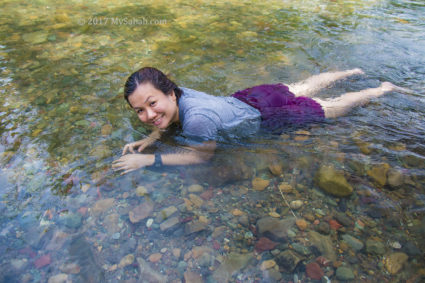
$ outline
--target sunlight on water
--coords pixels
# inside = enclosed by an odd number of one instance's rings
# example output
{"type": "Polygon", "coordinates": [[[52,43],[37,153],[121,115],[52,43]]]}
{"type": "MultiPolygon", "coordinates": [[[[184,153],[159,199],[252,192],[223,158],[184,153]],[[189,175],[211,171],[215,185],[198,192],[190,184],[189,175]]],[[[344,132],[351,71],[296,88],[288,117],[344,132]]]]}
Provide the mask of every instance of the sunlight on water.
{"type": "MultiPolygon", "coordinates": [[[[424,4],[420,1],[359,0],[251,1],[19,1],[5,0],[0,11],[0,195],[0,282],[276,282],[329,280],[420,282],[424,277],[425,188],[424,102],[425,54],[424,4]],[[408,94],[394,92],[352,112],[347,117],[299,130],[289,130],[277,137],[260,137],[249,143],[220,150],[212,162],[206,165],[141,170],[121,177],[110,169],[111,162],[119,157],[124,144],[145,136],[150,131],[142,126],[121,96],[126,76],[143,66],[154,66],[169,74],[180,85],[216,95],[227,95],[256,84],[299,81],[316,73],[360,67],[367,73],[337,83],[318,94],[320,98],[334,97],[342,93],[373,87],[386,80],[411,90],[408,94]],[[325,179],[338,180],[349,192],[342,196],[325,179]]],[[[179,146],[171,137],[156,145],[157,150],[168,152],[179,146]]]]}

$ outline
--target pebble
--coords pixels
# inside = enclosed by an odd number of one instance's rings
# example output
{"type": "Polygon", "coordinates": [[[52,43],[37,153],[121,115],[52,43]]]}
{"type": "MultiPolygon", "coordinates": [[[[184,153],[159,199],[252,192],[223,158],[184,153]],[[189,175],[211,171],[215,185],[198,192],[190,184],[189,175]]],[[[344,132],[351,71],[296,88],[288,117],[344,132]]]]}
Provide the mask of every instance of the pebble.
{"type": "Polygon", "coordinates": [[[160,253],[153,253],[155,254],[151,254],[148,259],[150,262],[155,263],[159,261],[162,257],[162,254],[160,253]]]}
{"type": "Polygon", "coordinates": [[[199,221],[193,221],[186,223],[185,228],[185,234],[188,235],[194,233],[199,232],[206,229],[207,228],[207,224],[204,223],[199,221]]]}
{"type": "Polygon", "coordinates": [[[304,257],[293,251],[289,250],[286,250],[282,252],[276,257],[276,261],[279,266],[283,268],[287,271],[292,272],[296,267],[300,261],[304,260],[304,257]]]}
{"type": "Polygon", "coordinates": [[[271,213],[270,211],[269,216],[276,218],[280,218],[280,214],[279,214],[274,211],[272,212],[271,213]]]}
{"type": "Polygon", "coordinates": [[[60,273],[62,274],[58,274],[53,276],[48,279],[48,283],[66,283],[68,280],[68,275],[66,274],[60,273]]]}
{"type": "Polygon", "coordinates": [[[181,254],[181,249],[179,248],[175,248],[172,250],[172,254],[178,259],[180,258],[181,254]]]}
{"type": "Polygon", "coordinates": [[[352,187],[347,181],[343,173],[338,171],[331,165],[330,166],[326,165],[322,165],[315,175],[315,179],[318,186],[324,191],[334,196],[341,197],[347,197],[351,195],[353,191],[352,187]]]}
{"type": "Polygon", "coordinates": [[[146,187],[142,186],[138,186],[136,189],[136,195],[141,196],[143,196],[148,195],[148,191],[146,187]]]}
{"type": "Polygon", "coordinates": [[[269,184],[270,183],[269,180],[267,180],[257,177],[252,180],[252,185],[253,189],[259,191],[263,191],[269,184]]]}
{"type": "Polygon", "coordinates": [[[395,241],[396,242],[391,242],[390,244],[392,248],[397,249],[401,249],[402,246],[401,245],[399,242],[395,241]]]}
{"type": "Polygon", "coordinates": [[[254,250],[259,253],[269,250],[271,250],[275,248],[278,244],[265,237],[261,237],[257,242],[255,245],[254,250]]]}
{"type": "Polygon", "coordinates": [[[156,217],[155,221],[158,223],[160,223],[165,220],[169,218],[171,216],[177,212],[178,212],[177,208],[175,206],[172,206],[165,208],[160,211],[156,217]]]}
{"type": "Polygon", "coordinates": [[[161,231],[165,231],[170,230],[176,227],[180,222],[179,218],[177,217],[172,217],[168,219],[167,220],[160,224],[160,229],[161,231]]]}
{"type": "Polygon", "coordinates": [[[278,189],[279,187],[279,190],[283,193],[289,193],[293,191],[294,190],[293,188],[290,184],[283,182],[281,184],[280,182],[278,189]]]}
{"type": "Polygon", "coordinates": [[[330,237],[331,236],[322,235],[315,231],[309,231],[308,233],[308,237],[311,243],[327,258],[332,261],[336,261],[337,257],[334,248],[334,244],[330,237]]]}
{"type": "Polygon", "coordinates": [[[135,258],[133,254],[129,254],[127,255],[121,259],[118,265],[119,268],[122,268],[126,266],[131,265],[134,261],[135,258]]]}
{"type": "Polygon", "coordinates": [[[148,201],[146,201],[132,209],[129,213],[129,218],[132,223],[137,223],[146,218],[152,213],[154,206],[152,202],[148,201]]]}
{"type": "Polygon", "coordinates": [[[204,282],[201,275],[197,273],[191,271],[187,271],[185,272],[184,273],[184,277],[185,283],[202,283],[204,282]]]}
{"type": "Polygon", "coordinates": [[[342,239],[353,249],[356,251],[358,251],[362,250],[364,246],[363,242],[356,238],[348,234],[344,234],[343,236],[342,234],[342,239]]]}
{"type": "Polygon", "coordinates": [[[154,221],[152,218],[149,218],[146,223],[146,226],[147,228],[151,227],[154,221]]]}
{"type": "Polygon", "coordinates": [[[68,274],[76,274],[80,273],[80,269],[81,269],[79,265],[75,263],[66,263],[68,264],[63,264],[60,268],[61,271],[68,274]]]}
{"type": "Polygon", "coordinates": [[[244,212],[238,209],[235,209],[232,211],[232,215],[235,216],[241,216],[245,214],[244,212]]]}
{"type": "Polygon", "coordinates": [[[273,268],[276,264],[277,263],[273,260],[266,260],[261,263],[260,268],[262,271],[273,268]]]}
{"type": "Polygon", "coordinates": [[[12,266],[15,270],[19,270],[26,266],[26,265],[28,261],[25,257],[24,259],[15,259],[11,260],[11,264],[12,266]]]}
{"type": "Polygon", "coordinates": [[[115,202],[116,201],[112,198],[108,198],[106,199],[102,199],[97,201],[91,209],[91,212],[96,216],[97,216],[106,211],[113,206],[114,206],[115,202]]]}
{"type": "Polygon", "coordinates": [[[188,191],[188,192],[193,193],[200,193],[204,191],[202,190],[204,190],[202,186],[198,184],[196,184],[189,186],[188,191]]]}
{"type": "Polygon", "coordinates": [[[203,205],[204,201],[204,200],[197,195],[193,194],[189,194],[189,198],[192,203],[197,207],[201,207],[203,205]]]}
{"type": "Polygon", "coordinates": [[[306,271],[307,277],[308,277],[315,280],[319,280],[325,275],[324,272],[319,265],[315,262],[311,262],[306,265],[306,271]]]}
{"type": "Polygon", "coordinates": [[[48,255],[43,255],[36,260],[35,260],[34,264],[37,269],[38,267],[38,269],[48,265],[51,263],[51,258],[50,254],[46,254],[48,255]]]}
{"type": "Polygon", "coordinates": [[[272,240],[285,240],[288,236],[288,231],[295,223],[295,218],[291,217],[286,218],[281,220],[268,216],[257,221],[257,225],[259,234],[262,235],[269,234],[272,238],[272,240]]]}
{"type": "Polygon", "coordinates": [[[302,207],[303,205],[303,201],[301,200],[295,200],[290,202],[290,207],[295,210],[296,210],[302,207]]]}
{"type": "Polygon", "coordinates": [[[347,267],[341,266],[337,268],[336,273],[336,278],[340,280],[353,280],[355,277],[353,272],[352,269],[351,269],[347,267]]]}
{"type": "Polygon", "coordinates": [[[295,222],[295,223],[300,230],[303,231],[307,229],[308,225],[307,221],[303,219],[297,219],[295,222]]]}
{"type": "Polygon", "coordinates": [[[366,252],[372,254],[379,255],[383,255],[385,252],[385,246],[381,241],[377,241],[372,239],[368,239],[366,242],[366,252]]]}

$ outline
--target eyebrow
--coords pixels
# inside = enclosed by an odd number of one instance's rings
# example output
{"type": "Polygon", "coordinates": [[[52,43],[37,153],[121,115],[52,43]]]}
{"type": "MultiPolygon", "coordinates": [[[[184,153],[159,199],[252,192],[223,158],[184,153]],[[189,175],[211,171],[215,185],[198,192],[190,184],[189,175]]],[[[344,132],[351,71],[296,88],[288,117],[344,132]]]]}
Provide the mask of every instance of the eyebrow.
{"type": "MultiPolygon", "coordinates": [[[[152,97],[154,96],[150,96],[145,100],[144,104],[145,103],[152,97]]],[[[141,107],[133,107],[133,109],[141,109],[141,107]]]]}

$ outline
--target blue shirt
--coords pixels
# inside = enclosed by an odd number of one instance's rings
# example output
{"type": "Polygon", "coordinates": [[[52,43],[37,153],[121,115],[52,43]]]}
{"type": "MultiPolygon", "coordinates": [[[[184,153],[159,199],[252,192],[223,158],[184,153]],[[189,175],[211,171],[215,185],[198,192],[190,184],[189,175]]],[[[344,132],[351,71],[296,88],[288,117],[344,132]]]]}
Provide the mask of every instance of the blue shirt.
{"type": "Polygon", "coordinates": [[[196,141],[204,141],[213,140],[223,142],[246,138],[254,135],[259,131],[261,122],[261,114],[257,109],[233,97],[214,96],[198,91],[187,88],[181,88],[183,92],[179,100],[179,119],[182,125],[184,136],[196,141]]]}

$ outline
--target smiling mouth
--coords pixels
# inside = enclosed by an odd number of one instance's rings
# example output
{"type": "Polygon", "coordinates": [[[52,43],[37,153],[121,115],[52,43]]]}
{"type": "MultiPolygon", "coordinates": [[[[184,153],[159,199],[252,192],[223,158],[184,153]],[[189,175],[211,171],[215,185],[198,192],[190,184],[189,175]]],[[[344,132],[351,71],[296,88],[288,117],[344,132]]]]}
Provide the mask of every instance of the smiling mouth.
{"type": "Polygon", "coordinates": [[[163,116],[161,116],[161,117],[152,122],[155,126],[159,126],[157,125],[161,124],[163,116]]]}

